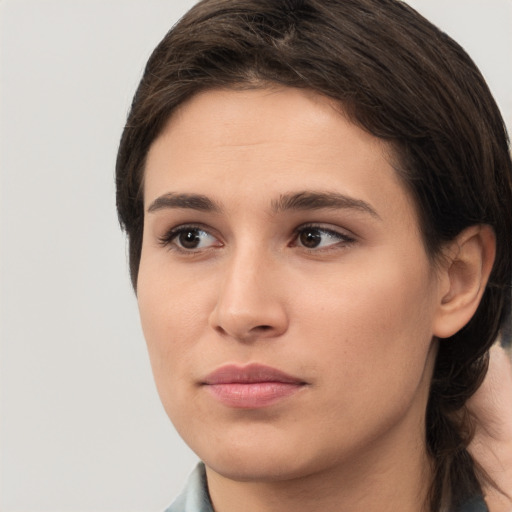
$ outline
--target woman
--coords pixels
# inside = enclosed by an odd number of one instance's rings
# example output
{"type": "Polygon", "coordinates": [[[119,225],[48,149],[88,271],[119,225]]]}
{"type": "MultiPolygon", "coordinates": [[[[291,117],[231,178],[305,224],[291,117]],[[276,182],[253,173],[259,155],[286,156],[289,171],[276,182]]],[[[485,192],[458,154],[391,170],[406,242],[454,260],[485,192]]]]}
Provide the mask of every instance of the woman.
{"type": "Polygon", "coordinates": [[[510,313],[512,202],[511,165],[502,118],[480,74],[462,48],[403,3],[392,0],[205,0],[192,9],[166,36],[150,58],[133,103],[120,146],[117,165],[117,201],[120,220],[129,237],[131,274],[157,387],[165,409],[180,434],[203,461],[190,488],[170,510],[277,510],[424,511],[486,510],[481,493],[487,477],[466,450],[473,430],[465,405],[485,376],[489,351],[510,313]]]}

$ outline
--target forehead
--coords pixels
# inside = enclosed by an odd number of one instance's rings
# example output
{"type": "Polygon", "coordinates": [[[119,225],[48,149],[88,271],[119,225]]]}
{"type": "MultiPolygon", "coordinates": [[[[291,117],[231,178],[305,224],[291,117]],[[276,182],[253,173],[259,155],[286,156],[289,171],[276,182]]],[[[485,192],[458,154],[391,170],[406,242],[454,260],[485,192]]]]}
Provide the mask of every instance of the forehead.
{"type": "MultiPolygon", "coordinates": [[[[390,162],[391,147],[352,123],[334,101],[312,91],[278,87],[270,89],[231,90],[209,90],[196,95],[177,109],[160,135],[151,146],[146,163],[145,200],[146,205],[165,192],[191,193],[242,198],[247,205],[258,200],[269,204],[281,194],[301,190],[329,190],[354,197],[378,206],[409,206],[410,198],[390,162]]],[[[227,197],[215,197],[221,202],[227,197]]]]}
{"type": "MultiPolygon", "coordinates": [[[[241,90],[233,89],[219,89],[207,90],[197,94],[177,108],[169,120],[159,139],[177,137],[195,143],[199,142],[219,147],[243,148],[249,145],[269,144],[303,143],[308,147],[303,156],[310,152],[321,153],[323,147],[334,141],[342,149],[346,137],[339,137],[342,128],[348,128],[345,132],[351,131],[350,144],[357,140],[361,144],[372,147],[376,153],[391,152],[390,146],[350,122],[339,103],[311,90],[277,86],[261,87],[241,90]]],[[[186,146],[180,146],[185,150],[190,148],[186,146]]]]}

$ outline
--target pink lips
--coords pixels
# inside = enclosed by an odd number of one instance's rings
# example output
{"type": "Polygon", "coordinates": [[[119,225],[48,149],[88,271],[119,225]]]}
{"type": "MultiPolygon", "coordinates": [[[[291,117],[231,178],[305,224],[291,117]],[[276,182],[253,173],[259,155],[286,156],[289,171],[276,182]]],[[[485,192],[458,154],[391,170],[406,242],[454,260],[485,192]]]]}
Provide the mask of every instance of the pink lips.
{"type": "Polygon", "coordinates": [[[306,383],[279,370],[259,364],[253,364],[246,366],[226,365],[219,368],[207,376],[202,384],[215,398],[225,405],[235,408],[254,409],[271,405],[301,390],[306,383]]]}

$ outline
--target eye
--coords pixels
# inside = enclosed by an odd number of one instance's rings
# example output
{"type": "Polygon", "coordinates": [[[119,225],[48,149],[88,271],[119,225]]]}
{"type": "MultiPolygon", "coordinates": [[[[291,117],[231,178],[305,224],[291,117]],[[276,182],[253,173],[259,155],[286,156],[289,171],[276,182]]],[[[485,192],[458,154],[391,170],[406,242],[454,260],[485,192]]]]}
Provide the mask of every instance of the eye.
{"type": "Polygon", "coordinates": [[[170,230],[167,234],[160,238],[160,243],[165,246],[179,250],[186,251],[196,251],[216,246],[219,247],[222,245],[219,240],[202,228],[195,226],[183,226],[170,230]]]}
{"type": "Polygon", "coordinates": [[[295,244],[310,250],[319,249],[324,249],[336,246],[345,246],[356,241],[354,238],[342,233],[333,230],[318,226],[303,226],[297,230],[295,244]]]}

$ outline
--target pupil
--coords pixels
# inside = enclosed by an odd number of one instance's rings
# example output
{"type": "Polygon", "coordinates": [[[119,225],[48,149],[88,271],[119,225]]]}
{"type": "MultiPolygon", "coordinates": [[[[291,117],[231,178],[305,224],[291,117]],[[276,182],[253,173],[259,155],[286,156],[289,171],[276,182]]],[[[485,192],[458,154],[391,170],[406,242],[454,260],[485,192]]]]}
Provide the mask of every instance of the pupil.
{"type": "Polygon", "coordinates": [[[189,230],[184,232],[179,235],[179,239],[180,243],[184,248],[191,249],[196,248],[200,241],[200,237],[198,235],[198,230],[189,230]]]}
{"type": "Polygon", "coordinates": [[[314,248],[318,246],[321,242],[321,234],[316,230],[309,230],[307,231],[303,231],[300,235],[300,241],[302,245],[308,248],[314,248]]]}

